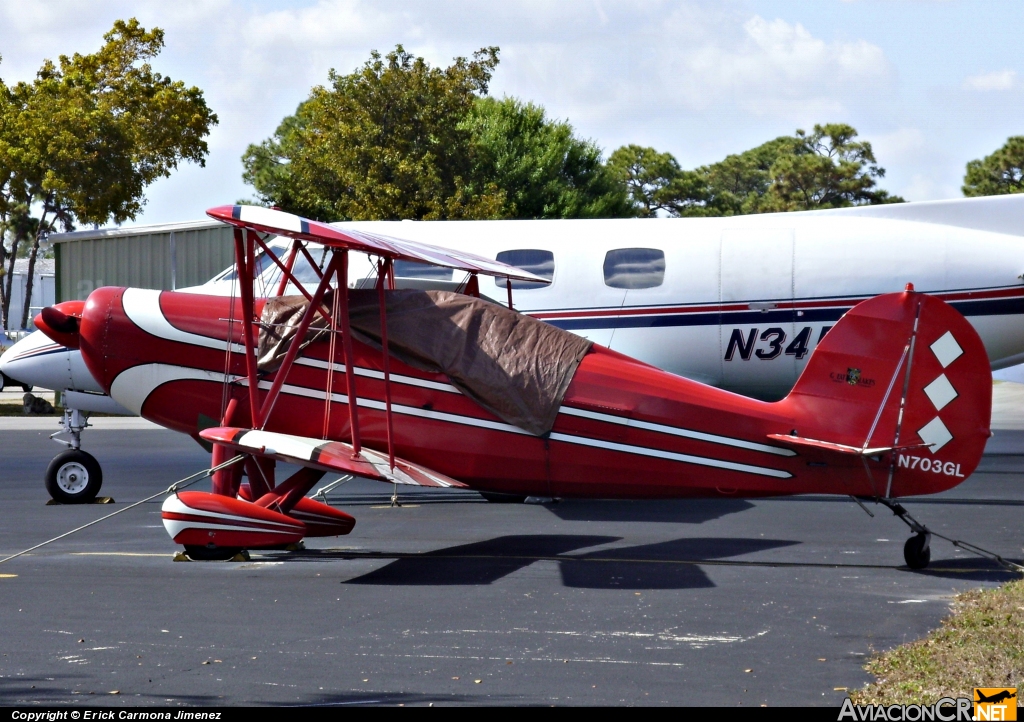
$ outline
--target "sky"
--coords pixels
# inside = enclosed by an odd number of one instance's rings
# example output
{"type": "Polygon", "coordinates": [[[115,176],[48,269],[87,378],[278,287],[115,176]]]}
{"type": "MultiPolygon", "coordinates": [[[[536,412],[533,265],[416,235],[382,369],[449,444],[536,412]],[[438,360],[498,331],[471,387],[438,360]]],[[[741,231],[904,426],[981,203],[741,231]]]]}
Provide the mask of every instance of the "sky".
{"type": "Polygon", "coordinates": [[[253,196],[242,180],[241,156],[248,144],[262,141],[333,69],[347,74],[363,63],[373,48],[384,53],[399,44],[443,67],[483,46],[499,45],[502,57],[491,85],[492,96],[514,96],[543,105],[551,117],[569,120],[580,135],[595,140],[606,153],[631,142],[671,152],[686,169],[705,164],[816,123],[841,122],[855,126],[887,172],[880,186],[911,201],[959,197],[966,162],[992,153],[1012,135],[1024,135],[1024,7],[1019,0],[505,0],[411,0],[251,0],[0,0],[0,76],[6,83],[31,79],[45,58],[96,51],[115,20],[136,16],[145,27],[163,27],[167,47],[152,63],[157,72],[199,87],[221,121],[208,138],[210,153],[205,167],[188,164],[148,188],[147,203],[135,223],[158,223],[202,218],[206,208],[253,196]]]}

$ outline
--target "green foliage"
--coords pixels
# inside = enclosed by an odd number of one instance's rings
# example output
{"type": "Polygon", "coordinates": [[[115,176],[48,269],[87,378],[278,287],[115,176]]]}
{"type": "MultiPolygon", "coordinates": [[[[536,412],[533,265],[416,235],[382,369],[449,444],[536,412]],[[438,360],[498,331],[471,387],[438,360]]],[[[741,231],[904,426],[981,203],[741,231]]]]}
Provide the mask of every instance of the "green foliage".
{"type": "Polygon", "coordinates": [[[1017,580],[993,589],[976,589],[960,594],[954,599],[951,615],[942,621],[942,626],[922,639],[905,644],[873,657],[865,667],[877,679],[862,689],[851,691],[850,696],[854,704],[931,704],[943,697],[972,697],[973,688],[1003,685],[1020,689],[1024,684],[1024,581],[1017,580]]]}
{"type": "Polygon", "coordinates": [[[673,157],[650,148],[626,146],[614,152],[609,162],[629,189],[635,207],[641,215],[655,215],[659,210],[675,216],[717,216],[841,207],[868,204],[899,202],[904,200],[876,187],[877,179],[884,176],[884,169],[878,167],[870,143],[854,141],[858,133],[850,126],[841,124],[815,125],[812,134],[799,129],[794,136],[782,136],[742,153],[731,155],[719,162],[690,171],[681,170],[673,157]]]}
{"type": "Polygon", "coordinates": [[[820,208],[835,208],[859,205],[900,202],[904,200],[876,187],[876,179],[884,177],[885,171],[877,165],[870,143],[854,141],[858,133],[851,126],[843,124],[814,125],[813,132],[808,135],[802,129],[796,132],[797,144],[793,153],[782,154],[770,167],[771,185],[767,194],[767,209],[777,211],[809,210],[820,208]]]}
{"type": "Polygon", "coordinates": [[[295,115],[284,120],[271,139],[249,147],[243,157],[244,179],[255,187],[260,201],[320,220],[484,218],[498,216],[505,198],[497,188],[474,186],[471,179],[473,167],[471,132],[463,124],[479,94],[485,93],[498,58],[498,48],[479,49],[470,60],[458,58],[446,69],[431,68],[422,58],[412,56],[400,46],[383,57],[375,51],[362,67],[349,75],[329,74],[330,87],[317,86],[295,115]]]}
{"type": "Polygon", "coordinates": [[[968,162],[962,190],[966,197],[978,196],[1011,194],[1024,192],[1024,136],[1015,136],[1009,138],[1003,146],[985,158],[968,162]]]}
{"type": "Polygon", "coordinates": [[[621,147],[612,153],[608,162],[609,169],[627,189],[630,200],[640,217],[655,217],[659,210],[678,215],[680,199],[700,190],[689,187],[685,189],[680,185],[685,173],[670,153],[661,153],[652,148],[632,144],[621,147]]]}
{"type": "Polygon", "coordinates": [[[592,142],[576,138],[569,123],[546,119],[543,108],[513,99],[495,100],[484,96],[498,60],[498,48],[483,48],[470,59],[458,58],[446,69],[433,68],[399,46],[384,57],[373,51],[370,60],[350,75],[330,74],[330,87],[316,87],[293,115],[285,118],[270,139],[249,146],[243,156],[244,180],[255,188],[258,202],[321,220],[597,217],[632,213],[623,191],[602,164],[600,149],[592,142]]]}
{"type": "Polygon", "coordinates": [[[602,163],[601,149],[591,141],[577,138],[569,122],[548,120],[542,107],[510,98],[499,100],[487,97],[478,100],[464,125],[472,134],[474,141],[474,181],[481,186],[492,184],[504,193],[505,202],[499,215],[508,218],[580,218],[619,217],[633,215],[630,204],[616,178],[602,163]]]}
{"type": "MultiPolygon", "coordinates": [[[[22,232],[28,212],[38,212],[29,255],[31,272],[41,239],[59,226],[69,231],[77,223],[122,222],[135,217],[144,205],[144,189],[157,178],[168,176],[182,160],[203,164],[208,151],[205,137],[218,118],[207,108],[202,91],[156,73],[148,63],[163,48],[163,30],[146,30],[133,19],[115,22],[98,53],[59,57],[57,64],[46,60],[32,83],[21,82],[10,88],[0,82],[0,232],[10,244],[11,263],[28,237],[22,232]]],[[[11,278],[9,274],[3,296],[3,311],[6,322],[11,278]]]]}

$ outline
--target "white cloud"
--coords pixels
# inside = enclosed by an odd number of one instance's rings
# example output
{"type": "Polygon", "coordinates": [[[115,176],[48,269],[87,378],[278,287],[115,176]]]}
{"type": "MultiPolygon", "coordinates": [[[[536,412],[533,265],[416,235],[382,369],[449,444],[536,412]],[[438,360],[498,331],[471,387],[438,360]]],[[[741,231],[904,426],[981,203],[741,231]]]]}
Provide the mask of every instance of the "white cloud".
{"type": "Polygon", "coordinates": [[[913,175],[909,182],[893,189],[896,194],[901,196],[908,201],[917,201],[940,200],[958,197],[961,193],[959,187],[950,183],[937,180],[934,176],[919,173],[913,175]]]}
{"type": "Polygon", "coordinates": [[[995,91],[1008,90],[1015,86],[1016,72],[1012,70],[1007,69],[999,71],[968,77],[964,82],[964,86],[968,89],[978,91],[995,91]]]}
{"type": "Polygon", "coordinates": [[[891,132],[875,135],[870,139],[875,155],[881,165],[891,164],[895,162],[902,163],[919,159],[928,153],[928,144],[924,133],[919,128],[901,128],[891,132]]]}

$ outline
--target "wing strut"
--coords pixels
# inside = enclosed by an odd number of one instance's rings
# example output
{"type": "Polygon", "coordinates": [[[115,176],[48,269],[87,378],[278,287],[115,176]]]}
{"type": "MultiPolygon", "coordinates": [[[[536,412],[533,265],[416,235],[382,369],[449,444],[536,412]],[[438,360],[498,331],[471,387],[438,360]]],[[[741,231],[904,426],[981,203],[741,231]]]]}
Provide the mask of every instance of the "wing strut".
{"type": "MultiPolygon", "coordinates": [[[[292,276],[292,271],[294,267],[294,263],[298,252],[298,248],[301,242],[297,239],[293,240],[284,267],[282,267],[282,276],[275,293],[276,296],[282,296],[286,289],[288,281],[292,276]]],[[[273,259],[277,262],[276,254],[270,254],[273,259]]]]}
{"type": "Polygon", "coordinates": [[[395,466],[395,459],[393,435],[393,420],[392,416],[388,342],[386,312],[385,289],[385,280],[389,281],[393,287],[392,259],[384,258],[381,263],[377,286],[380,309],[381,327],[381,339],[383,354],[383,367],[385,390],[386,427],[387,431],[389,468],[393,470],[395,466]]]}
{"type": "Polygon", "coordinates": [[[348,296],[348,279],[349,261],[347,248],[335,253],[335,257],[340,259],[339,277],[337,290],[340,300],[340,319],[342,326],[342,339],[345,362],[347,389],[347,393],[352,441],[353,456],[359,456],[361,449],[358,420],[354,354],[351,337],[348,296]]]}
{"type": "Polygon", "coordinates": [[[254,237],[256,241],[282,271],[282,278],[279,284],[277,292],[278,296],[282,295],[286,289],[287,283],[290,280],[299,292],[306,297],[310,301],[312,297],[304,287],[294,276],[292,272],[297,251],[296,246],[301,246],[301,242],[297,240],[293,242],[293,247],[290,252],[287,264],[283,264],[277,256],[271,252],[267,245],[256,234],[254,237]]]}
{"type": "Polygon", "coordinates": [[[258,375],[252,326],[255,318],[253,293],[254,277],[254,231],[247,231],[248,238],[243,240],[243,230],[236,228],[234,234],[236,262],[236,275],[239,280],[242,309],[242,325],[248,381],[248,390],[251,419],[255,427],[259,425],[258,417],[260,409],[259,400],[258,375]]]}
{"type": "MultiPolygon", "coordinates": [[[[278,398],[285,379],[292,367],[297,354],[302,346],[301,342],[291,343],[258,414],[258,422],[253,424],[257,427],[263,429],[278,398]]],[[[340,259],[338,255],[332,255],[327,270],[322,276],[317,288],[296,329],[295,339],[303,339],[312,321],[317,313],[321,313],[321,305],[325,294],[330,284],[330,279],[338,269],[340,259]]],[[[349,398],[350,406],[355,402],[354,398],[349,398]]],[[[254,412],[254,422],[257,417],[254,412]]]]}

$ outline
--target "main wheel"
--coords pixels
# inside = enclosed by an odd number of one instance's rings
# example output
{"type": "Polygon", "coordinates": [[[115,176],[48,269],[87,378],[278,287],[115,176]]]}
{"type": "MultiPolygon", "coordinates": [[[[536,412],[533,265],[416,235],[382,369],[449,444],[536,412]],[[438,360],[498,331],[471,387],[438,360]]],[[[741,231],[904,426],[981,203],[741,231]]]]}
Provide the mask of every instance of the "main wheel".
{"type": "Polygon", "coordinates": [[[45,486],[52,498],[61,503],[68,504],[89,503],[97,496],[102,484],[102,473],[100,465],[92,455],[80,450],[70,449],[59,454],[50,462],[45,475],[45,486]]]}
{"type": "Polygon", "coordinates": [[[241,548],[229,547],[207,547],[196,545],[185,545],[184,549],[187,556],[196,561],[226,561],[231,559],[236,555],[242,552],[241,548]]]}
{"type": "Polygon", "coordinates": [[[482,497],[487,501],[491,503],[514,503],[519,504],[524,503],[527,497],[524,495],[520,495],[492,492],[479,492],[482,497]]]}
{"type": "Polygon", "coordinates": [[[928,535],[919,532],[907,540],[904,547],[904,555],[907,565],[912,569],[922,569],[928,566],[930,559],[930,549],[928,535]]]}

